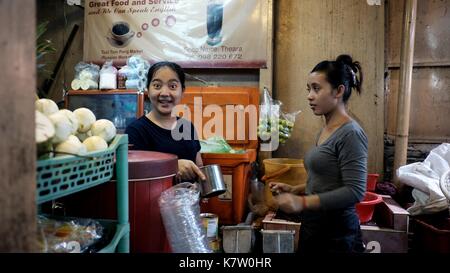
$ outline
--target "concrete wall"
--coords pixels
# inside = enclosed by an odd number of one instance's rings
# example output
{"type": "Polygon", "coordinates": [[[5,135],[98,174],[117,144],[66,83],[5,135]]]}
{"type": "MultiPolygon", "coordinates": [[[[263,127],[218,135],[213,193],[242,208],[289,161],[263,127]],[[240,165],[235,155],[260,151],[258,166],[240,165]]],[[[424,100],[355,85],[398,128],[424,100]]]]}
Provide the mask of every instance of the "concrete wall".
{"type": "Polygon", "coordinates": [[[340,54],[345,53],[350,54],[357,60],[361,62],[365,77],[362,96],[354,94],[351,98],[348,107],[350,112],[366,131],[369,139],[369,171],[382,173],[383,164],[383,134],[384,104],[383,97],[384,75],[384,4],[380,6],[369,6],[366,1],[356,0],[304,0],[300,1],[280,0],[275,2],[275,42],[274,91],[275,97],[283,102],[287,111],[303,110],[296,123],[293,137],[273,155],[277,157],[286,157],[303,158],[305,153],[313,146],[317,135],[324,123],[322,119],[313,115],[309,108],[307,100],[306,83],[307,76],[312,68],[319,62],[326,59],[334,59],[340,54]]]}

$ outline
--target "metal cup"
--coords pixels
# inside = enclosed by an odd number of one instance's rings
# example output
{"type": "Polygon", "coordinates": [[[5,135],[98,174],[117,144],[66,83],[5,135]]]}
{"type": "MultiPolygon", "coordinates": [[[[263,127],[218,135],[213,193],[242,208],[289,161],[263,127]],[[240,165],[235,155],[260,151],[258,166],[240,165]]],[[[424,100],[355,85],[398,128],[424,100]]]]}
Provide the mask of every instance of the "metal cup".
{"type": "Polygon", "coordinates": [[[225,184],[223,180],[223,176],[219,165],[208,165],[200,168],[206,178],[205,180],[201,180],[199,181],[201,196],[204,198],[208,198],[223,194],[226,190],[225,184]]]}

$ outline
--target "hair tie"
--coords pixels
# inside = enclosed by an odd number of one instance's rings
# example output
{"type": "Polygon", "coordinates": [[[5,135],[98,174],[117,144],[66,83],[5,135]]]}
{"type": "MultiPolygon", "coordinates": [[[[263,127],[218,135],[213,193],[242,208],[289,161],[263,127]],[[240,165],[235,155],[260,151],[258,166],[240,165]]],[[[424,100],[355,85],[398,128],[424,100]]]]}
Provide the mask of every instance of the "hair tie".
{"type": "Polygon", "coordinates": [[[356,74],[350,66],[349,66],[352,77],[354,87],[355,86],[357,85],[357,79],[356,74]]]}

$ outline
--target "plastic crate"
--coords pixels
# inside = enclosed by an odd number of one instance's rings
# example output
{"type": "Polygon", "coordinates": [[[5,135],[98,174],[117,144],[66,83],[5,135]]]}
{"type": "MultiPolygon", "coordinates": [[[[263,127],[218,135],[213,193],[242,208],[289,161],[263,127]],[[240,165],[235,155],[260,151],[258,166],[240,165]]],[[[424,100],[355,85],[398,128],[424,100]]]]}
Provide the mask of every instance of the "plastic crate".
{"type": "Polygon", "coordinates": [[[128,135],[117,135],[108,148],[102,151],[88,153],[83,156],[67,156],[57,157],[45,160],[39,160],[37,163],[37,180],[36,201],[38,205],[42,203],[66,196],[88,189],[111,180],[115,168],[117,181],[117,220],[112,224],[115,228],[114,236],[109,244],[100,250],[100,252],[117,252],[129,253],[129,236],[130,230],[128,210],[128,135]]]}
{"type": "Polygon", "coordinates": [[[65,156],[57,157],[45,160],[39,160],[37,163],[37,188],[36,195],[38,204],[56,199],[97,185],[109,181],[113,175],[114,163],[114,158],[117,147],[121,144],[128,142],[125,136],[119,134],[109,146],[106,150],[88,153],[82,157],[76,156],[65,156]]]}
{"type": "MultiPolygon", "coordinates": [[[[215,164],[220,165],[221,169],[227,189],[226,193],[222,195],[202,200],[201,205],[201,211],[205,213],[213,213],[218,215],[220,224],[231,225],[236,225],[242,222],[246,214],[251,164],[256,161],[258,144],[258,140],[251,137],[253,133],[249,125],[252,111],[246,111],[248,106],[255,107],[256,114],[255,118],[258,118],[259,102],[259,89],[255,87],[239,87],[228,86],[224,87],[188,87],[184,93],[181,103],[187,105],[191,113],[188,118],[197,128],[198,137],[201,139],[207,139],[214,135],[202,130],[197,121],[201,121],[201,125],[212,121],[212,117],[203,115],[193,107],[197,104],[196,99],[201,98],[201,105],[203,109],[209,105],[219,105],[224,114],[228,112],[229,107],[238,110],[231,115],[223,115],[220,119],[223,124],[223,137],[232,135],[232,138],[227,137],[228,144],[236,150],[245,150],[245,152],[233,154],[229,153],[201,153],[204,166],[215,164]]],[[[215,122],[217,117],[213,117],[215,122]]]]}

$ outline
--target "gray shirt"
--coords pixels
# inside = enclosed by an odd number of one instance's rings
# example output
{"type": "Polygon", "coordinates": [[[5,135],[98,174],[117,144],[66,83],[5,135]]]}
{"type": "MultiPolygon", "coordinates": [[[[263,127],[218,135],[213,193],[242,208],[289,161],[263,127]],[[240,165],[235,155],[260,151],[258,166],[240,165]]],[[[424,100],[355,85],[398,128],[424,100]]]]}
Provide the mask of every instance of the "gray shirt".
{"type": "Polygon", "coordinates": [[[366,189],[368,146],[368,140],[363,130],[356,121],[350,121],[339,128],[324,142],[320,145],[316,145],[313,149],[308,152],[305,157],[305,165],[308,175],[306,190],[307,195],[314,194],[318,194],[322,208],[326,210],[343,209],[354,205],[363,199],[366,189]]]}

